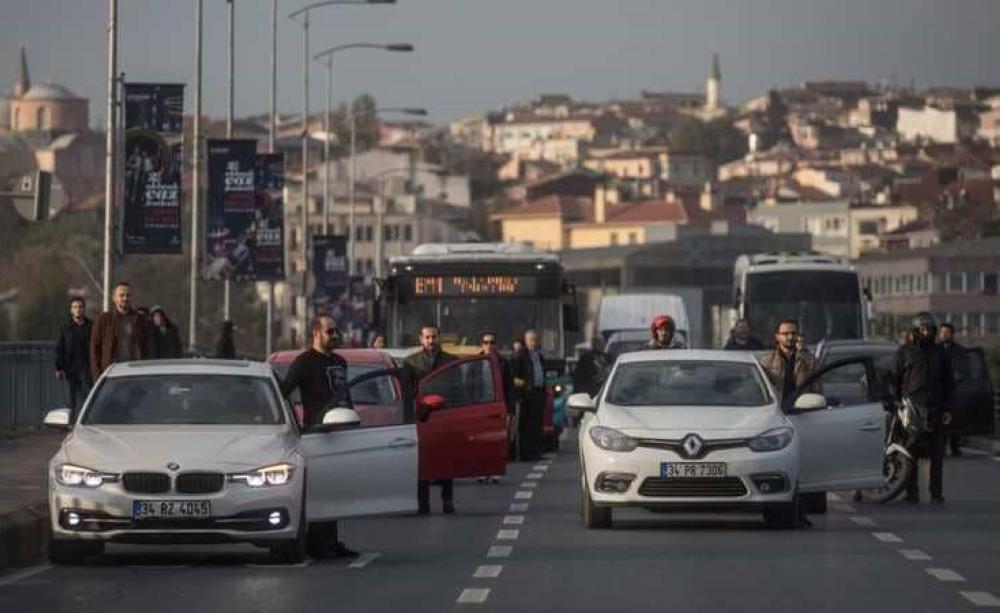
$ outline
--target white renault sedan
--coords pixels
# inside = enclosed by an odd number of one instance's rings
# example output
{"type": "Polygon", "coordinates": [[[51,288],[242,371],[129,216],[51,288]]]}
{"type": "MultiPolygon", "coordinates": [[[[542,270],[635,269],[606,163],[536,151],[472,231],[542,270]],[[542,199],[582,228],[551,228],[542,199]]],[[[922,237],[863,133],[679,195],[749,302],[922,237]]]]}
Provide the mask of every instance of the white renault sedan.
{"type": "Polygon", "coordinates": [[[579,431],[581,511],[584,524],[593,528],[611,526],[614,507],[625,507],[762,511],[767,522],[786,527],[798,526],[799,494],[880,486],[882,482],[883,409],[876,389],[869,389],[868,382],[876,380],[870,359],[860,358],[832,364],[814,375],[821,382],[830,374],[863,362],[865,375],[856,376],[861,401],[845,407],[838,400],[813,393],[798,394],[782,405],[753,354],[740,352],[674,350],[622,354],[596,398],[577,393],[568,399],[570,406],[585,412],[579,431]]]}
{"type": "MultiPolygon", "coordinates": [[[[104,374],[85,403],[77,422],[50,463],[51,559],[57,563],[71,563],[102,550],[106,542],[149,543],[191,543],[248,542],[269,548],[275,557],[292,563],[306,556],[309,524],[352,516],[417,511],[417,436],[415,422],[401,413],[393,423],[364,428],[356,411],[339,407],[326,412],[322,425],[301,432],[268,364],[248,362],[200,360],[117,363],[104,374]]],[[[70,427],[69,410],[61,409],[46,414],[46,425],[70,427]]]]}

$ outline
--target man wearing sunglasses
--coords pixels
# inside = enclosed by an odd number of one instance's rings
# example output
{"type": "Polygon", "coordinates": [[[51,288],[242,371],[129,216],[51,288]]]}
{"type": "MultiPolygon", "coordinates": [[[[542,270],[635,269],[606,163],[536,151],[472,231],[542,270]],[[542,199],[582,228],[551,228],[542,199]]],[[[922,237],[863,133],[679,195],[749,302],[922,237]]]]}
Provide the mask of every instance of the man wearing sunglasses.
{"type": "MultiPolygon", "coordinates": [[[[786,319],[781,321],[775,329],[774,337],[775,349],[760,361],[780,399],[790,397],[810,376],[816,370],[816,360],[806,348],[800,346],[799,326],[796,320],[786,319]]],[[[821,385],[817,379],[806,392],[821,393],[821,385]]]]}

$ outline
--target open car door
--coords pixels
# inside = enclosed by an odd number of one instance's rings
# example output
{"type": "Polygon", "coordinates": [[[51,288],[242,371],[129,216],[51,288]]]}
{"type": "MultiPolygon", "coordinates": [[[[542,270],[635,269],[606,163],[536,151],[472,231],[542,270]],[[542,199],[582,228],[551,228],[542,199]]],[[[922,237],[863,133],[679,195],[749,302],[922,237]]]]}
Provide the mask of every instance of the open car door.
{"type": "Polygon", "coordinates": [[[994,432],[994,393],[983,349],[979,347],[955,347],[949,353],[951,357],[953,374],[955,379],[954,395],[951,405],[953,420],[949,428],[949,433],[985,436],[992,436],[994,432]]]}
{"type": "Polygon", "coordinates": [[[418,384],[418,400],[432,396],[439,396],[445,400],[443,406],[430,411],[425,419],[418,423],[420,466],[420,479],[444,479],[505,474],[508,446],[508,416],[506,408],[505,393],[499,362],[492,356],[476,356],[449,363],[425,376],[418,384]]]}
{"type": "MultiPolygon", "coordinates": [[[[877,383],[873,359],[869,357],[858,357],[832,363],[820,369],[810,378],[810,382],[818,380],[827,399],[827,408],[799,412],[790,408],[794,403],[794,398],[784,406],[799,438],[800,454],[799,489],[800,493],[879,487],[884,483],[882,474],[885,414],[880,398],[881,392],[877,383]]],[[[807,391],[811,385],[808,381],[803,387],[807,391]]]]}
{"type": "Polygon", "coordinates": [[[355,410],[361,418],[361,424],[344,430],[329,432],[306,432],[302,435],[301,448],[307,462],[307,519],[311,522],[370,515],[415,512],[417,508],[417,431],[410,403],[406,401],[397,371],[381,370],[362,375],[349,382],[355,410]]]}

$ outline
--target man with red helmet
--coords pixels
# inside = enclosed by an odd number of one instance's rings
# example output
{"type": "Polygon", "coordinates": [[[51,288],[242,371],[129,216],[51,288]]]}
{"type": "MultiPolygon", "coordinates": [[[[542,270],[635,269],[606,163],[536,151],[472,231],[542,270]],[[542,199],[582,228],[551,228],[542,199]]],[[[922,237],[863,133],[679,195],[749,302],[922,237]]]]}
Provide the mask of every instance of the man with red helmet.
{"type": "Polygon", "coordinates": [[[684,343],[679,339],[675,338],[676,325],[672,317],[668,315],[658,315],[652,320],[650,328],[652,338],[646,346],[646,350],[681,349],[685,348],[684,343]]]}

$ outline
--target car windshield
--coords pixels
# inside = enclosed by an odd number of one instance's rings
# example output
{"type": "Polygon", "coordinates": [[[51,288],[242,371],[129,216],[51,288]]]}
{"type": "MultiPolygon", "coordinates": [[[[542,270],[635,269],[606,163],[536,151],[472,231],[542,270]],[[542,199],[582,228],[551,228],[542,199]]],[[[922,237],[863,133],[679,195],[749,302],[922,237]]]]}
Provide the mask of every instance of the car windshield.
{"type": "Polygon", "coordinates": [[[770,396],[757,367],[752,364],[731,362],[691,361],[649,361],[622,364],[615,370],[605,400],[613,404],[627,406],[710,406],[749,407],[767,405],[770,401],[770,396]]]}
{"type": "MultiPolygon", "coordinates": [[[[391,376],[379,376],[351,387],[350,392],[353,404],[358,405],[372,404],[383,405],[393,404],[399,401],[398,391],[391,376]]],[[[378,364],[355,364],[348,364],[348,382],[361,375],[377,370],[387,369],[388,367],[378,364]]],[[[272,367],[279,381],[284,379],[291,364],[273,364],[272,367]]],[[[292,404],[301,402],[299,390],[295,389],[289,396],[289,400],[292,404]]]]}
{"type": "Polygon", "coordinates": [[[119,377],[106,379],[83,416],[82,423],[88,425],[276,425],[284,422],[281,405],[270,379],[250,376],[158,374],[154,375],[119,377]]]}

